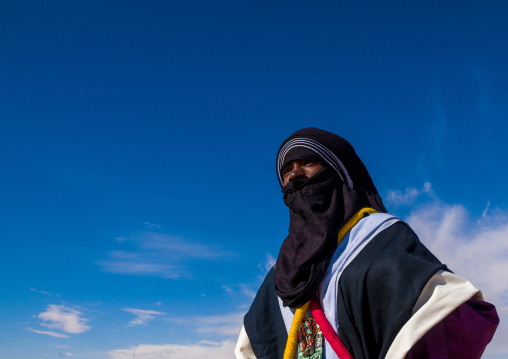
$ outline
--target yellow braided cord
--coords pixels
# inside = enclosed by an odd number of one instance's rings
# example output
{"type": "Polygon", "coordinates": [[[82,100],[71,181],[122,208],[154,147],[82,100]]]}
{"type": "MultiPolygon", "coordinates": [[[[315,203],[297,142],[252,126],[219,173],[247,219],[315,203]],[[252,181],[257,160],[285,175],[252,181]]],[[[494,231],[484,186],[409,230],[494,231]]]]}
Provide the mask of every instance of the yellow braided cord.
{"type": "Polygon", "coordinates": [[[299,308],[296,309],[288,337],[286,347],[284,353],[283,359],[294,359],[296,353],[298,342],[298,335],[299,329],[303,321],[308,308],[311,301],[309,301],[303,305],[299,308]]]}
{"type": "Polygon", "coordinates": [[[349,231],[363,218],[370,214],[378,212],[375,209],[371,208],[362,208],[361,210],[357,212],[343,225],[339,231],[338,236],[338,245],[342,241],[349,231]]]}
{"type": "MultiPolygon", "coordinates": [[[[296,352],[298,344],[298,335],[299,329],[303,321],[308,308],[310,303],[310,301],[300,307],[296,309],[291,326],[283,357],[283,359],[294,359],[296,352]]],[[[338,243],[340,243],[350,230],[363,218],[370,214],[378,212],[372,208],[363,208],[356,213],[343,225],[339,231],[338,236],[338,243]]]]}

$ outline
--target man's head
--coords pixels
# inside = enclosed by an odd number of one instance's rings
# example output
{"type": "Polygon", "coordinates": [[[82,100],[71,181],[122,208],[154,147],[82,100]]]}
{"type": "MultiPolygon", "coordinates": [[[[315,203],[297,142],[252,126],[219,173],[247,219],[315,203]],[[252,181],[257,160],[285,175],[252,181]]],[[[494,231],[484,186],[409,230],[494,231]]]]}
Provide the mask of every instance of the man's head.
{"type": "Polygon", "coordinates": [[[386,211],[369,174],[367,170],[350,143],[343,138],[331,132],[311,127],[296,131],[284,141],[280,147],[277,155],[276,166],[279,183],[284,188],[298,177],[302,179],[309,178],[318,173],[325,167],[330,167],[338,176],[344,187],[345,201],[348,208],[348,196],[356,202],[360,201],[362,206],[372,207],[381,212],[386,211]],[[318,161],[323,167],[315,166],[318,161]]]}
{"type": "Polygon", "coordinates": [[[281,169],[293,160],[306,160],[319,161],[322,165],[332,167],[334,171],[338,174],[341,180],[346,184],[348,188],[353,188],[353,182],[348,173],[347,164],[351,153],[356,156],[353,148],[346,140],[332,133],[322,130],[314,128],[306,128],[293,133],[290,137],[285,140],[279,149],[276,163],[280,186],[285,186],[281,169]],[[346,162],[340,157],[341,155],[346,158],[346,162]]]}

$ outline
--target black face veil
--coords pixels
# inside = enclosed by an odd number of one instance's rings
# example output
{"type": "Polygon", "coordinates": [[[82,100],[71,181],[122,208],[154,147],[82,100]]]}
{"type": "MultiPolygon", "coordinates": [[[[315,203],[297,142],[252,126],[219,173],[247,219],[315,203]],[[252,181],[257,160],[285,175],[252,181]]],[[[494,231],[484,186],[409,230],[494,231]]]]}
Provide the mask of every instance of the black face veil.
{"type": "Polygon", "coordinates": [[[275,290],[285,306],[300,307],[314,296],[336,248],[338,231],[347,220],[363,207],[371,207],[380,212],[387,212],[368,172],[350,144],[342,137],[326,131],[314,128],[308,128],[297,131],[284,141],[279,150],[276,165],[279,182],[283,185],[281,169],[289,161],[313,156],[321,160],[326,167],[311,178],[293,181],[282,188],[284,201],[290,211],[289,234],[281,246],[275,269],[275,290]]]}

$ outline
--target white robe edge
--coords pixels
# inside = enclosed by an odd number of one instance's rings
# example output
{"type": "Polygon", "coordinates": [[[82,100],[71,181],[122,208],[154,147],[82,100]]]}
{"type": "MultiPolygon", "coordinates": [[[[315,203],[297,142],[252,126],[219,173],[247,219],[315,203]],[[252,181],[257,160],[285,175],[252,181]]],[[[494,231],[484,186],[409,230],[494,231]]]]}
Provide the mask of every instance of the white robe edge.
{"type": "Polygon", "coordinates": [[[433,327],[448,316],[451,312],[473,297],[483,300],[481,292],[469,281],[455,274],[442,270],[440,270],[429,280],[420,295],[413,309],[413,315],[405,324],[401,329],[390,346],[385,359],[404,359],[411,348],[433,327]]]}
{"type": "Polygon", "coordinates": [[[237,359],[256,359],[256,357],[254,353],[249,339],[244,327],[243,325],[235,348],[235,349],[234,353],[237,359]]]}

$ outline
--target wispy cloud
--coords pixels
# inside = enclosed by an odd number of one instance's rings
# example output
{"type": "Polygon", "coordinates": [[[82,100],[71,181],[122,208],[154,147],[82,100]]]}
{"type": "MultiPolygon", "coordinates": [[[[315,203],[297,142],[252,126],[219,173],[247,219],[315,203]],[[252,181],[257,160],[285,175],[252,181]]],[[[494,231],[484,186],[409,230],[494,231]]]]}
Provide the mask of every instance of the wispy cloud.
{"type": "Polygon", "coordinates": [[[239,334],[242,326],[244,313],[234,313],[223,315],[215,316],[195,317],[191,318],[192,322],[195,323],[195,327],[197,332],[204,333],[209,333],[225,335],[235,336],[239,334]]]}
{"type": "Polygon", "coordinates": [[[58,338],[68,338],[68,335],[58,333],[50,331],[44,331],[38,330],[31,328],[27,328],[27,330],[35,333],[40,334],[46,335],[58,338]]]}
{"type": "Polygon", "coordinates": [[[45,322],[40,324],[51,329],[60,329],[67,333],[78,334],[91,329],[91,327],[87,325],[88,319],[81,317],[82,313],[72,308],[61,305],[49,305],[46,310],[38,315],[38,318],[45,322]]]}
{"type": "Polygon", "coordinates": [[[251,303],[255,297],[256,293],[256,289],[260,286],[258,284],[254,284],[250,283],[249,284],[243,283],[239,283],[231,285],[222,285],[221,287],[237,305],[240,308],[246,307],[248,305],[245,303],[251,303]]]}
{"type": "Polygon", "coordinates": [[[195,344],[211,345],[215,346],[219,346],[222,344],[219,342],[217,342],[205,340],[202,340],[198,342],[195,344]]]}
{"type": "Polygon", "coordinates": [[[481,286],[484,290],[487,298],[491,298],[508,309],[508,225],[504,216],[499,218],[488,218],[475,219],[463,205],[451,205],[435,202],[413,211],[407,219],[408,222],[422,240],[441,260],[449,265],[451,269],[458,274],[464,273],[464,276],[481,286]]]}
{"type": "Polygon", "coordinates": [[[258,264],[258,268],[260,273],[252,282],[244,283],[236,283],[229,285],[221,285],[222,289],[225,291],[236,304],[237,308],[241,309],[248,308],[254,299],[256,295],[257,290],[260,286],[267,274],[275,264],[276,260],[270,253],[266,253],[264,261],[258,264]]]}
{"type": "Polygon", "coordinates": [[[77,354],[70,352],[61,352],[60,355],[61,357],[65,357],[65,356],[69,357],[73,357],[80,358],[94,356],[98,354],[101,356],[99,357],[103,357],[104,353],[89,353],[77,354]]]}
{"type": "MultiPolygon", "coordinates": [[[[508,212],[494,209],[493,214],[489,214],[489,205],[479,218],[474,216],[462,205],[458,204],[452,205],[444,203],[435,198],[431,202],[415,208],[406,219],[408,223],[418,235],[422,242],[444,263],[457,274],[468,279],[482,291],[486,300],[496,305],[498,312],[501,317],[508,315],[508,212]]],[[[504,338],[508,337],[508,325],[502,320],[492,343],[488,346],[487,353],[508,353],[508,343],[504,338]]]]}
{"type": "Polygon", "coordinates": [[[220,341],[234,338],[236,339],[241,329],[243,323],[244,311],[239,312],[229,313],[223,315],[203,316],[191,316],[167,318],[166,321],[173,323],[179,327],[181,331],[199,333],[205,335],[206,340],[220,341]]]}
{"type": "Polygon", "coordinates": [[[166,314],[167,313],[150,310],[146,310],[130,308],[123,308],[123,310],[136,316],[136,318],[128,323],[129,326],[146,325],[148,321],[154,319],[156,315],[157,316],[166,315],[166,314]]]}
{"type": "Polygon", "coordinates": [[[240,290],[241,292],[244,296],[252,301],[255,297],[256,293],[257,292],[253,290],[253,288],[245,284],[241,283],[240,284],[240,290]]]}
{"type": "Polygon", "coordinates": [[[58,296],[59,298],[60,294],[53,294],[53,293],[41,290],[38,290],[33,288],[29,288],[30,291],[39,293],[44,295],[53,296],[58,296]]]}
{"type": "Polygon", "coordinates": [[[276,260],[270,253],[266,253],[264,262],[259,264],[258,267],[265,276],[271,269],[276,262],[276,260]]]}
{"type": "Polygon", "coordinates": [[[123,250],[107,252],[107,259],[97,262],[103,269],[110,272],[134,275],[153,275],[176,279],[177,278],[190,276],[190,270],[186,263],[190,261],[203,260],[216,260],[233,254],[212,246],[207,246],[194,241],[185,240],[177,236],[172,236],[164,234],[149,232],[145,232],[129,240],[134,246],[133,250],[129,251],[123,250]]]}
{"type": "Polygon", "coordinates": [[[425,182],[422,188],[419,190],[415,188],[409,187],[404,190],[389,190],[384,198],[385,203],[393,208],[397,208],[404,205],[410,205],[414,203],[420,195],[424,194],[433,197],[434,195],[431,186],[431,182],[425,182]]]}
{"type": "Polygon", "coordinates": [[[97,262],[105,271],[122,274],[133,275],[154,275],[174,279],[178,278],[185,274],[185,267],[181,265],[175,265],[160,263],[151,263],[144,253],[132,253],[121,251],[113,251],[108,253],[109,259],[97,262]]]}
{"type": "Polygon", "coordinates": [[[165,258],[170,258],[183,257],[187,259],[214,259],[232,254],[214,247],[201,244],[195,241],[186,240],[180,237],[157,233],[147,232],[139,240],[139,248],[148,251],[160,251],[165,258]]]}
{"type": "Polygon", "coordinates": [[[160,225],[148,222],[144,222],[143,224],[146,228],[155,229],[159,229],[161,228],[160,225]]]}
{"type": "Polygon", "coordinates": [[[233,341],[227,340],[212,346],[207,343],[202,343],[206,345],[197,344],[189,345],[166,344],[158,345],[147,345],[145,344],[139,345],[135,348],[113,350],[109,352],[110,359],[131,359],[135,349],[136,357],[138,359],[200,359],[204,358],[211,359],[234,359],[234,353],[235,344],[233,341]]]}

